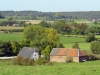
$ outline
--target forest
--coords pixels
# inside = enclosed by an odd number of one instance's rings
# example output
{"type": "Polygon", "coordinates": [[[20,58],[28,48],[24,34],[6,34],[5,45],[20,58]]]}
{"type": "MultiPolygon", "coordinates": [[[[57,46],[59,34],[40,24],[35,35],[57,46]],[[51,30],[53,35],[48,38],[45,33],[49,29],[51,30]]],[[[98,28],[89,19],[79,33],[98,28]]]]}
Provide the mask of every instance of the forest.
{"type": "MultiPolygon", "coordinates": [[[[58,19],[64,18],[77,19],[86,19],[90,20],[95,19],[99,19],[100,17],[100,11],[80,11],[74,12],[76,11],[72,12],[48,12],[34,11],[0,11],[0,16],[1,14],[0,18],[2,18],[6,16],[25,16],[23,17],[32,16],[34,20],[35,19],[38,17],[46,17],[52,20],[53,19],[57,19],[60,18],[58,19]]],[[[28,19],[29,19],[29,18],[28,17],[28,19]]]]}

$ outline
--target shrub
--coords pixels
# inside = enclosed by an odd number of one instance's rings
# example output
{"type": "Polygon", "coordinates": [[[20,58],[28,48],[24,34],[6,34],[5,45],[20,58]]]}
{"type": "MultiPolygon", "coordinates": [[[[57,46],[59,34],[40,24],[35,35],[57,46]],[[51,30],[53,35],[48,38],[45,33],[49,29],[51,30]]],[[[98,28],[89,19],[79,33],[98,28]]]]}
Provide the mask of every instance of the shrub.
{"type": "Polygon", "coordinates": [[[32,59],[26,58],[19,57],[12,59],[12,64],[15,65],[19,65],[30,66],[34,64],[34,60],[32,59]]]}
{"type": "Polygon", "coordinates": [[[47,62],[46,65],[48,66],[52,66],[54,64],[51,62],[47,62]]]}
{"type": "Polygon", "coordinates": [[[46,62],[46,60],[42,57],[39,58],[39,59],[35,61],[35,65],[44,65],[46,62]]]}
{"type": "Polygon", "coordinates": [[[96,40],[95,36],[93,35],[88,35],[85,39],[86,42],[90,42],[96,40]]]}
{"type": "Polygon", "coordinates": [[[98,54],[88,54],[88,60],[100,60],[100,55],[98,54]]]}
{"type": "Polygon", "coordinates": [[[27,58],[18,57],[13,59],[12,60],[12,64],[15,65],[27,66],[40,65],[44,65],[47,61],[42,57],[37,60],[33,61],[35,60],[27,58]]]}
{"type": "Polygon", "coordinates": [[[33,59],[29,59],[28,62],[28,64],[29,66],[34,65],[34,60],[33,59]]]}
{"type": "Polygon", "coordinates": [[[66,62],[68,63],[73,61],[72,56],[71,58],[70,56],[66,58],[66,62]]]}
{"type": "Polygon", "coordinates": [[[91,43],[91,50],[93,54],[100,54],[100,42],[96,41],[95,41],[91,43]]]}

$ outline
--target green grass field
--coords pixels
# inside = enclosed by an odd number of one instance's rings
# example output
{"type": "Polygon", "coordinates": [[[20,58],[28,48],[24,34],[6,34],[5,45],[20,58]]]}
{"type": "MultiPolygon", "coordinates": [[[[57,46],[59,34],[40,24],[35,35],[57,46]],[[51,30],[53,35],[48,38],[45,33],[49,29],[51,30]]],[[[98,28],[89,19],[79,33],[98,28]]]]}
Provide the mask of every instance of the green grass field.
{"type": "Polygon", "coordinates": [[[0,60],[0,75],[99,75],[100,73],[100,61],[90,61],[82,63],[54,63],[51,67],[50,65],[48,66],[49,65],[44,65],[38,66],[40,65],[36,66],[25,66],[11,65],[11,63],[9,62],[4,62],[0,60]]]}
{"type": "Polygon", "coordinates": [[[75,42],[78,42],[79,46],[80,49],[86,51],[87,52],[91,52],[90,47],[90,43],[85,42],[85,38],[75,37],[68,37],[64,36],[66,37],[60,37],[60,41],[64,46],[66,48],[72,48],[72,47],[75,42]]]}
{"type": "Polygon", "coordinates": [[[23,35],[20,33],[12,33],[12,34],[0,33],[0,40],[7,41],[18,41],[23,39],[23,35]]]}
{"type": "MultiPolygon", "coordinates": [[[[89,53],[91,52],[90,47],[90,43],[79,43],[78,42],[79,46],[80,49],[85,51],[89,53]]],[[[75,43],[66,43],[68,44],[64,44],[63,43],[64,47],[68,48],[72,48],[72,45],[75,43]]]]}
{"type": "MultiPolygon", "coordinates": [[[[60,42],[67,48],[72,48],[72,45],[76,42],[78,42],[79,46],[81,50],[85,50],[87,52],[91,52],[90,49],[90,43],[86,43],[85,40],[85,38],[76,37],[72,37],[60,36],[60,42]]],[[[23,39],[23,34],[21,33],[15,33],[9,34],[11,33],[8,34],[4,33],[0,33],[0,40],[7,41],[18,41],[23,39]]],[[[97,37],[99,37],[98,35],[97,37]]]]}
{"type": "Polygon", "coordinates": [[[69,43],[81,42],[85,42],[85,39],[84,38],[74,37],[68,37],[64,36],[66,37],[62,36],[60,38],[60,42],[64,44],[69,43]]]}

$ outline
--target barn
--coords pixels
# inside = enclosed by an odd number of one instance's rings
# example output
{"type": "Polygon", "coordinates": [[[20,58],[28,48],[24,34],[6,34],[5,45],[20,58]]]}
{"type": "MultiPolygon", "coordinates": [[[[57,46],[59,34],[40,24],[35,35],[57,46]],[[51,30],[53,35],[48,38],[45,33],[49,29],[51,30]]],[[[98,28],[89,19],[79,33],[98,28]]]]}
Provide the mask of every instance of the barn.
{"type": "Polygon", "coordinates": [[[21,57],[26,58],[30,58],[36,60],[39,58],[39,51],[35,48],[27,47],[23,47],[21,51],[19,52],[18,56],[21,57]]]}
{"type": "Polygon", "coordinates": [[[87,60],[87,56],[85,52],[85,51],[79,49],[71,48],[73,49],[63,48],[53,48],[50,54],[50,62],[66,62],[66,58],[68,57],[72,57],[73,62],[79,62],[86,61],[87,60]]]}

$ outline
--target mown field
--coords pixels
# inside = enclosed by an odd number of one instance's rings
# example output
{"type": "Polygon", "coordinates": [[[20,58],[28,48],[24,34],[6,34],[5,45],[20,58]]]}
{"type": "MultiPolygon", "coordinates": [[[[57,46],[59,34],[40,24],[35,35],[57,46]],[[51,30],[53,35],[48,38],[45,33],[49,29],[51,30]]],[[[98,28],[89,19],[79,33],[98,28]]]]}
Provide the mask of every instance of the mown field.
{"type": "Polygon", "coordinates": [[[99,75],[100,73],[100,61],[91,61],[80,63],[53,63],[53,65],[44,65],[38,66],[40,65],[36,66],[24,66],[12,65],[11,62],[5,62],[1,60],[0,61],[0,75],[99,75]]]}
{"type": "Polygon", "coordinates": [[[7,41],[18,41],[23,39],[23,37],[22,33],[14,33],[10,34],[9,32],[9,34],[5,33],[0,33],[0,40],[7,41]]]}

